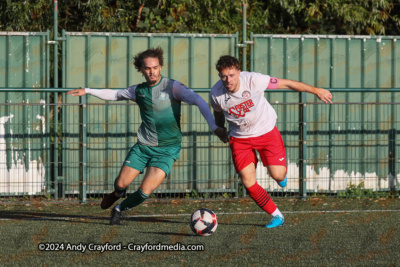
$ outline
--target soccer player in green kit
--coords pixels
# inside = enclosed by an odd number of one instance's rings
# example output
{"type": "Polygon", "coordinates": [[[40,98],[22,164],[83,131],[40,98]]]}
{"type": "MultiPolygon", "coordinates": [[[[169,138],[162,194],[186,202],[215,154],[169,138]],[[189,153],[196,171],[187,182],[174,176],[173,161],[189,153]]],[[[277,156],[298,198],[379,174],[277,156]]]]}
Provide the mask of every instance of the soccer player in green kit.
{"type": "Polygon", "coordinates": [[[144,75],[146,82],[131,86],[123,90],[115,90],[107,89],[97,90],[88,88],[71,90],[67,93],[75,96],[92,95],[104,100],[131,100],[136,102],[139,107],[142,121],[137,133],[138,141],[130,150],[124,162],[120,172],[114,183],[115,190],[102,199],[101,208],[106,209],[110,207],[120,198],[125,196],[126,189],[143,170],[147,168],[144,178],[138,190],[112,209],[111,214],[110,224],[120,224],[120,220],[122,211],[130,209],[143,203],[155,189],[159,186],[169,173],[174,162],[180,157],[182,135],[180,129],[181,101],[197,106],[211,129],[225,143],[228,139],[226,129],[217,126],[206,102],[197,94],[179,82],[162,76],[161,71],[163,64],[163,50],[159,48],[145,50],[134,57],[135,68],[144,75]]]}

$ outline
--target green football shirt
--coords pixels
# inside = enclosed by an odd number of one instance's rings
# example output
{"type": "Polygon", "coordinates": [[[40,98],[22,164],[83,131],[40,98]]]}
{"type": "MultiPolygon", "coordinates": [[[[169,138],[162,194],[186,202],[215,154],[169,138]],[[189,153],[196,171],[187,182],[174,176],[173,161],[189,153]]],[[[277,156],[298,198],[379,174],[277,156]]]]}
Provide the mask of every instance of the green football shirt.
{"type": "Polygon", "coordinates": [[[152,146],[165,146],[180,145],[182,138],[180,126],[181,110],[181,100],[189,104],[197,104],[202,112],[213,131],[217,127],[205,101],[197,94],[181,83],[163,76],[159,83],[153,86],[149,86],[146,82],[132,86],[126,89],[117,91],[116,100],[122,100],[127,99],[135,101],[139,105],[142,122],[138,130],[138,142],[143,145],[152,146]]]}

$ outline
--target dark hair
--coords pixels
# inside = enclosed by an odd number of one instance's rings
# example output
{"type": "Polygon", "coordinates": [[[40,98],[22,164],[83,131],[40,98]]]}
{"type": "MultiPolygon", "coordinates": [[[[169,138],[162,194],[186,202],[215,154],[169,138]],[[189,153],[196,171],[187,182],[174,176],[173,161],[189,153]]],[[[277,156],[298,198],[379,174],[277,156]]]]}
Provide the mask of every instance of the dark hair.
{"type": "Polygon", "coordinates": [[[140,70],[144,63],[144,59],[151,57],[152,58],[158,58],[160,66],[163,66],[163,49],[160,47],[156,47],[158,48],[152,48],[137,54],[134,58],[134,63],[133,63],[136,69],[140,72],[140,70]]]}
{"type": "Polygon", "coordinates": [[[235,68],[238,70],[240,69],[239,61],[235,57],[227,55],[225,55],[220,57],[216,65],[216,68],[218,72],[220,72],[225,69],[228,68],[228,69],[235,68]]]}

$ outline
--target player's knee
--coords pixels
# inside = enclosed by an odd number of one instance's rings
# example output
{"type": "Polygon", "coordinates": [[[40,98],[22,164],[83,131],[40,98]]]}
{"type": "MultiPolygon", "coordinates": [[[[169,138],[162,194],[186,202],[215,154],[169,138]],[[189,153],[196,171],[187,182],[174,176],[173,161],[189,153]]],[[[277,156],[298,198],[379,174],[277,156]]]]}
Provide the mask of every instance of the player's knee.
{"type": "Polygon", "coordinates": [[[116,183],[115,183],[117,187],[117,188],[122,189],[124,189],[129,186],[129,184],[126,180],[125,182],[125,179],[121,179],[121,177],[119,177],[116,179],[116,183]]]}
{"type": "Polygon", "coordinates": [[[256,179],[254,174],[254,177],[252,176],[244,176],[240,174],[239,175],[239,176],[245,188],[248,188],[252,186],[256,183],[256,179]]]}
{"type": "Polygon", "coordinates": [[[286,171],[276,171],[274,172],[270,172],[270,174],[271,178],[272,178],[277,181],[279,182],[283,180],[284,180],[284,179],[286,175],[286,171]]]}
{"type": "Polygon", "coordinates": [[[256,182],[257,181],[250,181],[242,180],[242,182],[243,186],[247,189],[254,185],[256,182]]]}
{"type": "Polygon", "coordinates": [[[280,181],[284,180],[287,171],[285,167],[275,168],[269,167],[268,170],[270,177],[279,182],[280,181]]]}
{"type": "Polygon", "coordinates": [[[279,182],[284,180],[285,176],[284,174],[282,175],[270,175],[273,179],[279,182]]]}

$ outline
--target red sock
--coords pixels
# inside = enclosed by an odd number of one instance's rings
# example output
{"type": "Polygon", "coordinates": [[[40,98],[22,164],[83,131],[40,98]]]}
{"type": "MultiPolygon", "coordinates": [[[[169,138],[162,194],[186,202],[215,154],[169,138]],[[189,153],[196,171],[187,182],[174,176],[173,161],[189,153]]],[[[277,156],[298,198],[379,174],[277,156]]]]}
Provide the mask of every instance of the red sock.
{"type": "Polygon", "coordinates": [[[275,204],[271,199],[268,193],[256,182],[253,186],[252,186],[246,189],[252,199],[257,203],[257,205],[269,214],[272,214],[276,209],[277,208],[275,204]]]}

